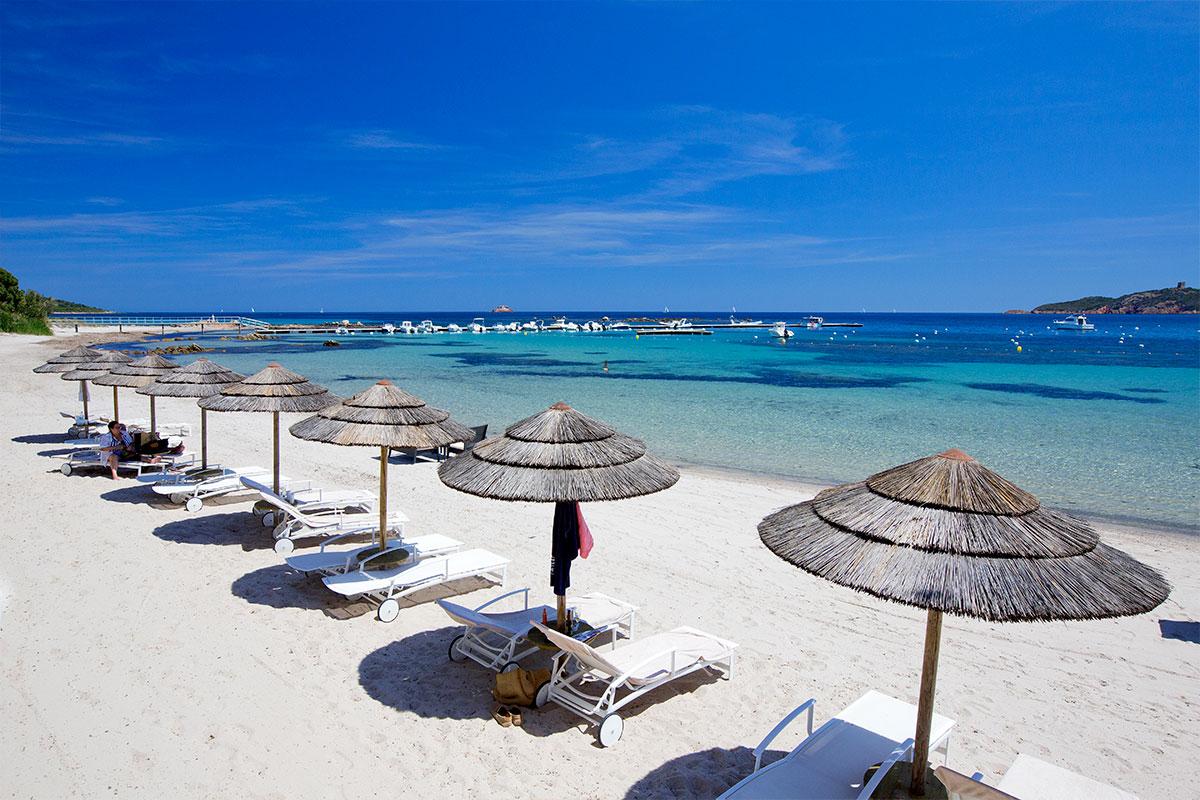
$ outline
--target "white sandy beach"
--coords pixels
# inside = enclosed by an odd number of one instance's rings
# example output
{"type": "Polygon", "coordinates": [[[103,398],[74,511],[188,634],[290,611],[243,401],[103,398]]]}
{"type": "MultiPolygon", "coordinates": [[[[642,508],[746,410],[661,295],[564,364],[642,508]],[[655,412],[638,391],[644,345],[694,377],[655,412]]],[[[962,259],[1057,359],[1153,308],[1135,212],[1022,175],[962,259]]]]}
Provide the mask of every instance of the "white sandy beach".
{"type": "MultiPolygon", "coordinates": [[[[76,386],[29,370],[71,345],[66,340],[0,335],[0,415],[7,431],[0,446],[0,493],[5,540],[0,576],[0,795],[13,798],[116,797],[712,797],[750,772],[753,748],[781,717],[808,697],[817,697],[817,723],[872,688],[915,703],[924,629],[923,612],[870,598],[800,572],[761,545],[755,526],[769,512],[813,495],[814,486],[689,470],[673,489],[647,498],[584,507],[597,544],[590,558],[574,562],[571,592],[601,591],[637,604],[640,634],[690,624],[741,643],[733,681],[694,677],[635,704],[626,715],[624,738],[613,749],[601,749],[579,719],[556,707],[527,712],[523,729],[502,729],[490,718],[492,672],[446,660],[455,626],[426,593],[388,625],[369,615],[339,621],[322,612],[336,601],[321,585],[288,572],[245,503],[207,506],[197,514],[151,506],[149,490],[130,478],[114,483],[98,472],[64,478],[55,459],[66,423],[56,412],[76,410],[76,386]]],[[[1159,621],[1200,619],[1200,552],[1193,537],[1100,525],[1107,541],[1164,572],[1175,588],[1169,601],[1149,615],[1103,622],[1013,625],[946,618],[936,710],[956,720],[949,766],[995,779],[1020,751],[1090,775],[1147,799],[1195,797],[1200,644],[1162,637],[1159,621]]],[[[410,517],[409,534],[442,533],[510,557],[509,588],[532,586],[534,603],[553,602],[548,582],[551,507],[476,499],[442,487],[432,463],[390,468],[391,497],[410,517]]],[[[307,443],[284,434],[283,472],[337,486],[373,488],[378,478],[374,450],[307,443]]],[[[209,457],[226,464],[271,464],[269,415],[210,414],[209,457]]],[[[199,412],[193,400],[158,400],[159,420],[193,422],[198,450],[199,412]]],[[[501,591],[468,584],[458,601],[476,606],[501,591]]],[[[146,416],[146,398],[121,390],[125,416],[146,416]]],[[[529,413],[574,397],[529,397],[529,413]]],[[[798,741],[798,725],[773,745],[780,752],[798,741]]],[[[108,412],[108,392],[95,391],[93,409],[108,412]]],[[[931,440],[930,453],[956,444],[931,440]]]]}

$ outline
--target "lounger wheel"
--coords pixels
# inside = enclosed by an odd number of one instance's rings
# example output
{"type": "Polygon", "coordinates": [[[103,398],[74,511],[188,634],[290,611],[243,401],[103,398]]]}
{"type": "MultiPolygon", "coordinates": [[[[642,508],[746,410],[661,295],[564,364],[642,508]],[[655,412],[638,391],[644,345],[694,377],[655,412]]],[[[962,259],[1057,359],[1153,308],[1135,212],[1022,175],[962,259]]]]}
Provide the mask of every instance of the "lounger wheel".
{"type": "Polygon", "coordinates": [[[509,661],[502,666],[500,670],[501,673],[505,673],[514,671],[519,669],[519,664],[514,661],[509,661]]]}
{"type": "Polygon", "coordinates": [[[616,713],[611,713],[603,718],[599,726],[598,735],[598,740],[602,747],[610,747],[617,743],[620,739],[623,731],[623,719],[616,713]]]}
{"type": "Polygon", "coordinates": [[[63,475],[68,476],[72,474],[73,469],[70,463],[64,463],[59,467],[60,471],[63,475]]]}
{"type": "Polygon", "coordinates": [[[293,552],[295,548],[294,542],[289,538],[280,538],[275,541],[274,547],[274,551],[279,554],[287,554],[293,552]]]}
{"type": "Polygon", "coordinates": [[[191,497],[186,500],[185,507],[188,512],[196,513],[203,507],[203,501],[198,497],[191,497]]]}
{"type": "Polygon", "coordinates": [[[386,623],[390,623],[398,617],[400,608],[398,601],[393,598],[388,598],[380,604],[377,614],[379,620],[386,623]]]}
{"type": "Polygon", "coordinates": [[[274,527],[275,523],[275,516],[273,512],[269,511],[261,515],[260,520],[264,528],[265,527],[274,527]]]}
{"type": "Polygon", "coordinates": [[[458,635],[450,644],[448,654],[449,659],[453,662],[461,663],[467,659],[467,655],[459,649],[459,644],[465,639],[465,635],[458,635]]]}
{"type": "Polygon", "coordinates": [[[169,496],[170,503],[177,505],[183,505],[187,499],[187,495],[179,493],[174,493],[169,496]]]}
{"type": "Polygon", "coordinates": [[[535,694],[534,705],[535,708],[540,708],[544,706],[549,702],[550,696],[550,681],[544,681],[538,688],[535,694]]]}

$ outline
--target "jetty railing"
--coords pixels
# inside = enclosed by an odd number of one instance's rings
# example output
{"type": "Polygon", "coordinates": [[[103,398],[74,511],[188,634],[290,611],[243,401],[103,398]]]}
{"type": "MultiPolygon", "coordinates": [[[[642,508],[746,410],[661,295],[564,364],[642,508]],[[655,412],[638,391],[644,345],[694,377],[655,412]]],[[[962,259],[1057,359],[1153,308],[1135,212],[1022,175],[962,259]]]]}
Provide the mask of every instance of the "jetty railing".
{"type": "Polygon", "coordinates": [[[256,328],[269,328],[269,323],[260,320],[239,315],[167,316],[55,312],[50,315],[51,323],[124,328],[122,327],[161,327],[217,325],[256,328]]]}

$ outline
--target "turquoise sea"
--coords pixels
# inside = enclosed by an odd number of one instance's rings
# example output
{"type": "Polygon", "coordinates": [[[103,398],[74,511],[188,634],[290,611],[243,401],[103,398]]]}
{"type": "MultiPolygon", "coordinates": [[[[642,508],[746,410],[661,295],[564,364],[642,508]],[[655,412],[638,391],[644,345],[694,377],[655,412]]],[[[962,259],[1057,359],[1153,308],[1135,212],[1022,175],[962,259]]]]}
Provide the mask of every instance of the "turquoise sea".
{"type": "MultiPolygon", "coordinates": [[[[1200,316],[1095,316],[1096,331],[1054,331],[1049,316],[966,314],[828,314],[827,321],[862,321],[864,328],[801,329],[785,344],[762,330],[718,330],[712,336],[638,337],[629,332],[513,334],[358,335],[337,337],[341,347],[322,347],[327,336],[289,336],[266,342],[239,342],[208,335],[200,343],[216,348],[213,359],[246,374],[274,359],[345,396],[384,376],[469,425],[488,423],[493,431],[561,400],[645,440],[654,453],[682,462],[826,482],[856,480],[885,467],[958,446],[1053,505],[1093,515],[1200,531],[1200,316]]],[[[271,322],[431,320],[465,325],[475,313],[335,313],[321,315],[255,314],[271,322]]],[[[552,318],[550,314],[483,314],[488,323],[552,318]]],[[[803,313],[743,316],[800,321],[803,313]]],[[[678,312],[670,316],[719,319],[715,313],[678,312]]],[[[600,318],[598,313],[567,313],[576,322],[600,318]]]]}

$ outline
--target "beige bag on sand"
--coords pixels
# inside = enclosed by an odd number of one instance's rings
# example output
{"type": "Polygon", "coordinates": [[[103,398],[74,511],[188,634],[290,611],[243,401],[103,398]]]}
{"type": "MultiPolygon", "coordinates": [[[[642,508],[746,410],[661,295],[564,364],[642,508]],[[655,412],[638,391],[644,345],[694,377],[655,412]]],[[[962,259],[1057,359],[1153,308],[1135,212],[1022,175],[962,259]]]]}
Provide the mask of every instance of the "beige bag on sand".
{"type": "Polygon", "coordinates": [[[538,687],[550,679],[550,672],[547,668],[531,671],[523,669],[517,669],[497,674],[493,691],[493,696],[496,701],[502,704],[517,705],[532,707],[538,687]]]}

